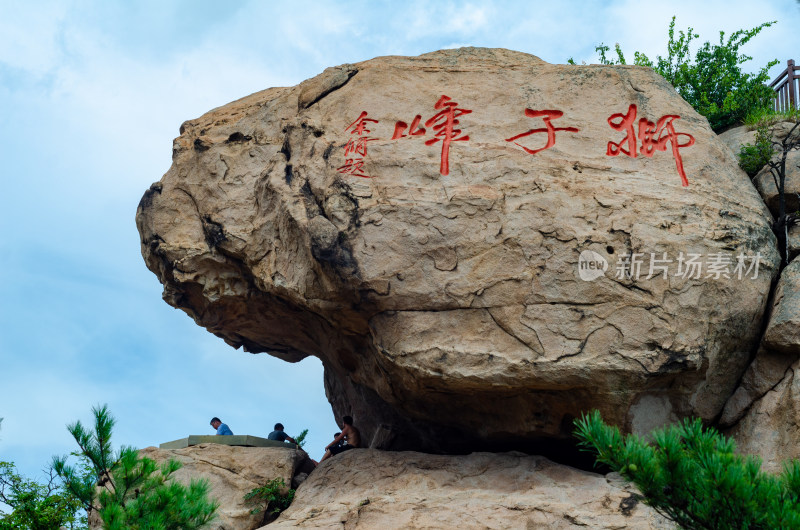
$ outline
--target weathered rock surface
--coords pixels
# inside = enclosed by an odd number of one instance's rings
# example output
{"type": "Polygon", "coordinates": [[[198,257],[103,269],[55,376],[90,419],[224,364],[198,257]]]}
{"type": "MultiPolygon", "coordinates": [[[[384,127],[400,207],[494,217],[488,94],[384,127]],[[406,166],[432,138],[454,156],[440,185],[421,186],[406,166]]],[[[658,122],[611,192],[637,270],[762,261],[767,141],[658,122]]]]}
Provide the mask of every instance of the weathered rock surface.
{"type": "Polygon", "coordinates": [[[768,325],[763,338],[763,346],[772,350],[788,354],[800,355],[800,260],[793,260],[782,272],[773,299],[773,305],[768,325]]]}
{"type": "Polygon", "coordinates": [[[794,225],[789,228],[788,233],[788,247],[789,261],[793,260],[800,255],[800,226],[794,225]]]}
{"type": "Polygon", "coordinates": [[[727,130],[718,135],[719,139],[726,145],[727,145],[734,155],[738,156],[743,145],[755,143],[756,132],[755,130],[751,130],[749,126],[742,125],[742,126],[732,128],[727,130]]]}
{"type": "Polygon", "coordinates": [[[174,479],[188,485],[192,479],[207,479],[210,483],[211,489],[210,496],[220,501],[217,517],[209,527],[215,530],[251,530],[262,526],[263,514],[254,515],[250,513],[253,507],[244,503],[244,495],[253,489],[264,485],[271,480],[281,477],[287,485],[291,484],[293,476],[308,458],[303,450],[284,448],[238,447],[215,444],[201,444],[182,449],[161,449],[150,447],[140,450],[138,454],[161,462],[174,458],[184,466],[173,474],[174,479]]]}
{"type": "Polygon", "coordinates": [[[736,440],[738,449],[741,453],[758,455],[763,459],[762,469],[772,472],[781,472],[783,462],[792,458],[800,458],[800,361],[796,360],[775,385],[759,399],[753,403],[739,422],[725,433],[736,440]]]}
{"type": "Polygon", "coordinates": [[[786,377],[788,368],[800,357],[800,261],[794,260],[782,272],[773,296],[772,306],[768,318],[768,322],[761,342],[761,346],[754,360],[745,373],[740,384],[726,405],[718,423],[723,427],[729,427],[739,420],[752,405],[780,383],[786,377]]]}
{"type": "Polygon", "coordinates": [[[164,285],[164,299],[234,346],[296,362],[308,355],[320,356],[326,368],[326,390],[337,415],[353,414],[368,443],[379,432],[383,447],[466,451],[479,447],[523,447],[538,440],[569,438],[574,415],[598,407],[607,420],[641,432],[687,414],[715,419],[733,391],[755,348],[777,257],[768,211],[727,147],[661,77],[644,67],[551,65],[525,53],[465,47],[413,57],[385,57],[330,69],[296,87],[266,89],[183,124],[173,149],[173,167],[143,197],[136,216],[146,263],[164,285]],[[642,117],[654,122],[671,114],[677,135],[646,156],[633,124],[642,117]],[[443,120],[454,102],[468,112],[457,116],[459,130],[444,157],[443,120]],[[759,277],[734,272],[737,257],[761,253],[759,277]],[[599,278],[584,282],[578,256],[585,251],[599,264],[599,278]],[[704,265],[701,274],[687,274],[685,261],[694,253],[704,265]],[[627,260],[642,261],[640,274],[618,275],[627,260]],[[648,270],[652,258],[668,258],[667,272],[648,270]],[[639,110],[628,134],[620,123],[628,110],[639,110]],[[639,156],[609,156],[612,141],[639,156]],[[726,274],[708,274],[707,261],[716,260],[726,274]],[[683,188],[676,163],[681,159],[690,185],[683,188]],[[548,120],[527,110],[548,110],[548,120]]]}
{"type": "Polygon", "coordinates": [[[323,463],[297,491],[293,505],[267,528],[314,528],[409,529],[420,528],[443,529],[501,528],[508,529],[544,528],[674,528],[671,524],[641,502],[616,474],[605,476],[576,470],[550,461],[542,457],[511,453],[475,453],[465,456],[441,456],[409,452],[385,452],[373,450],[352,450],[323,463]]]}
{"type": "Polygon", "coordinates": [[[722,427],[730,427],[742,418],[752,405],[780,383],[786,375],[789,368],[799,356],[791,355],[781,352],[774,352],[762,347],[758,352],[754,360],[747,369],[740,384],[726,404],[718,423],[722,427]]]}
{"type": "Polygon", "coordinates": [[[734,425],[727,433],[736,439],[740,451],[760,455],[764,461],[764,468],[773,471],[780,471],[780,465],[783,460],[800,457],[800,393],[796,384],[800,355],[800,260],[795,259],[783,270],[774,294],[768,323],[762,341],[762,346],[755,359],[746,372],[739,387],[726,405],[719,424],[724,427],[734,425]]]}

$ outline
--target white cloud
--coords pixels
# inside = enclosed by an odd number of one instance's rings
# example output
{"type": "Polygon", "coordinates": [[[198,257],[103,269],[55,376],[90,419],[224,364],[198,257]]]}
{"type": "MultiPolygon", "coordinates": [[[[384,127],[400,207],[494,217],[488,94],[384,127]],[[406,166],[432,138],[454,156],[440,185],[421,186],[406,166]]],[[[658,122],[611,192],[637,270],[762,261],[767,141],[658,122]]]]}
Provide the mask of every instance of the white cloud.
{"type": "Polygon", "coordinates": [[[481,6],[471,3],[451,2],[428,2],[418,1],[403,4],[406,9],[400,9],[395,20],[401,21],[397,28],[405,28],[401,38],[407,41],[428,37],[446,38],[456,36],[462,38],[469,37],[486,28],[491,17],[491,13],[485,5],[481,6]]]}
{"type": "Polygon", "coordinates": [[[70,2],[52,2],[44,4],[29,2],[5,2],[0,8],[0,63],[24,72],[29,75],[40,78],[60,65],[63,55],[59,41],[61,36],[61,26],[70,7],[70,2]]]}

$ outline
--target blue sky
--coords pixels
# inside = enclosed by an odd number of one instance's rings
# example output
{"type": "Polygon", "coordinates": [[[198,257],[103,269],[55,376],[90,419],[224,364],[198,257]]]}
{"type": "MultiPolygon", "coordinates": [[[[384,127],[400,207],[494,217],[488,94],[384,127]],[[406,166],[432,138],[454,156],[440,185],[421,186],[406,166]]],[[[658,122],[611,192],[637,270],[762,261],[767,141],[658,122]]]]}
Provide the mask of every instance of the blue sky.
{"type": "Polygon", "coordinates": [[[772,58],[800,60],[794,31],[800,21],[800,7],[795,1],[557,2],[362,1],[358,2],[242,2],[180,1],[100,2],[0,2],[0,177],[5,199],[0,210],[0,376],[0,416],[5,418],[0,431],[0,460],[13,460],[25,474],[37,476],[53,455],[74,449],[64,425],[77,419],[90,420],[90,406],[107,403],[117,418],[116,443],[143,447],[195,434],[210,434],[209,417],[219,415],[238,434],[267,435],[275,421],[282,421],[291,435],[309,427],[308,451],[316,458],[337,428],[323,391],[321,364],[315,358],[291,365],[266,355],[252,355],[232,349],[161,300],[161,286],[142,260],[133,216],[142,193],[171,166],[171,143],[183,121],[266,87],[294,85],[330,66],[386,55],[413,55],[463,45],[510,48],[537,55],[548,62],[595,61],[594,45],[620,43],[630,58],[635,48],[654,56],[665,51],[667,26],[673,14],[680,29],[692,26],[704,40],[716,40],[720,29],[729,32],[771,20],[779,21],[743,49],[755,59],[744,66],[752,72],[772,58]]]}

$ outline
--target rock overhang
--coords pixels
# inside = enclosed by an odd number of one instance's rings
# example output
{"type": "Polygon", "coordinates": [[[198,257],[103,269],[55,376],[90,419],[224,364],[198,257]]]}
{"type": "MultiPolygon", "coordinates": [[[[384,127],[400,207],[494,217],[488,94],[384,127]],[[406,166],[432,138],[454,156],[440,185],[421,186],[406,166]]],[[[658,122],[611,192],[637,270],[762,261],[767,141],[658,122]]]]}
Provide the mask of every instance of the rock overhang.
{"type": "Polygon", "coordinates": [[[382,428],[396,433],[396,446],[445,450],[456,445],[565,438],[571,430],[571,419],[587,408],[600,408],[610,420],[632,429],[650,415],[660,421],[691,414],[710,419],[718,415],[754,348],[777,258],[767,210],[732,156],[700,116],[661,78],[646,68],[552,65],[521,52],[469,48],[440,51],[414,58],[386,57],[330,69],[296,87],[272,89],[243,98],[184,124],[174,147],[173,168],[144,197],[136,216],[146,262],[165,285],[164,299],[231,344],[296,362],[307,355],[319,355],[326,367],[326,388],[337,415],[352,413],[369,434],[382,428]],[[734,272],[740,254],[749,266],[761,255],[760,277],[734,272]],[[701,256],[706,269],[696,277],[686,273],[690,256],[701,256]]]}

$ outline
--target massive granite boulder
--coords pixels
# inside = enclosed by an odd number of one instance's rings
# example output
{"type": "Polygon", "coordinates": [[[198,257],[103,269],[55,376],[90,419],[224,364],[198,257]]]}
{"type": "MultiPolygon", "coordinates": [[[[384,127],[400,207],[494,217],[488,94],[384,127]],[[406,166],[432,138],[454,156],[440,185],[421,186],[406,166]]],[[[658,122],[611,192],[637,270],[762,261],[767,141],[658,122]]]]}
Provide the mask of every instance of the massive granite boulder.
{"type": "Polygon", "coordinates": [[[662,77],[643,67],[551,65],[531,55],[500,49],[463,48],[410,57],[384,57],[329,69],[293,88],[269,88],[184,123],[173,147],[173,166],[142,198],[137,214],[143,257],[164,286],[164,299],[231,345],[296,362],[311,354],[323,360],[327,393],[337,415],[351,414],[373,446],[443,451],[532,447],[540,441],[570,438],[573,417],[593,407],[627,430],[642,432],[685,415],[716,419],[752,356],[778,259],[768,211],[729,149],[662,77]]]}
{"type": "Polygon", "coordinates": [[[615,473],[606,476],[577,470],[551,461],[541,456],[530,456],[520,453],[475,453],[463,456],[446,456],[407,452],[387,452],[371,450],[353,450],[322,463],[298,490],[291,506],[275,522],[263,528],[288,528],[407,529],[411,528],[444,529],[528,528],[671,529],[676,527],[643,503],[633,487],[615,473]]]}

